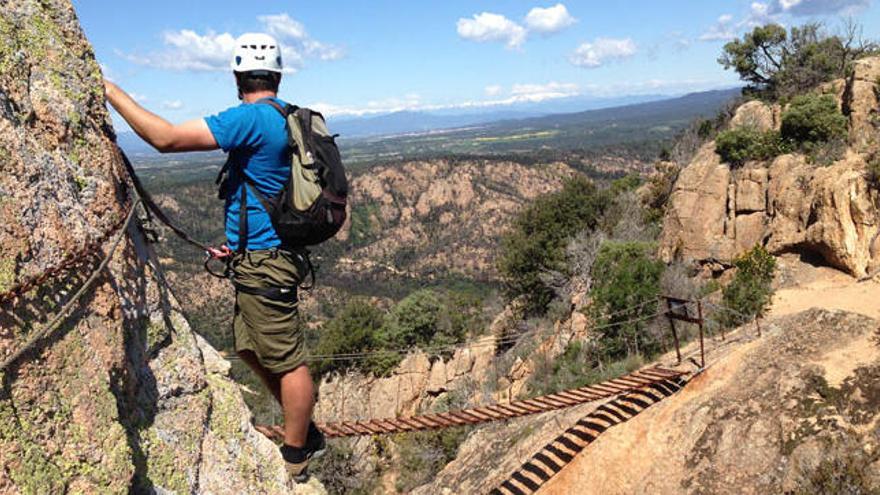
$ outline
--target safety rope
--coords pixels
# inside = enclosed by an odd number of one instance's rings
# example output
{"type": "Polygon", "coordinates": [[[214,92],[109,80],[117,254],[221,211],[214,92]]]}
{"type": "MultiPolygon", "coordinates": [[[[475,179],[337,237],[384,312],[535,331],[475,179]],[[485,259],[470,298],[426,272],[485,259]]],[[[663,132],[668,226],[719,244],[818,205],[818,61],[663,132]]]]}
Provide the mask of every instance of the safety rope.
{"type": "Polygon", "coordinates": [[[39,342],[51,334],[65,322],[70,312],[86,292],[90,290],[92,286],[98,279],[100,275],[109,264],[116,249],[121,242],[132,220],[135,216],[136,208],[140,201],[134,200],[127,214],[117,228],[109,232],[108,238],[112,235],[112,242],[109,250],[104,256],[100,263],[83,284],[55,315],[50,322],[37,331],[31,332],[26,343],[4,359],[0,365],[0,373],[5,372],[7,368],[19,360],[23,355],[31,350],[39,342]]]}
{"type": "MultiPolygon", "coordinates": [[[[530,399],[513,401],[508,403],[432,414],[371,419],[367,420],[334,422],[316,424],[328,438],[401,433],[468,425],[511,419],[571,407],[628,393],[675,379],[687,374],[686,372],[654,366],[596,384],[562,391],[530,399]]],[[[277,440],[283,440],[283,428],[277,425],[255,425],[256,429],[268,437],[277,440]]]]}
{"type": "Polygon", "coordinates": [[[131,181],[143,205],[156,216],[159,221],[165,225],[184,241],[205,252],[211,252],[212,248],[207,244],[195,239],[185,231],[174,223],[155,202],[138,177],[132,164],[123,150],[117,144],[117,148],[122,158],[123,163],[131,181]]]}

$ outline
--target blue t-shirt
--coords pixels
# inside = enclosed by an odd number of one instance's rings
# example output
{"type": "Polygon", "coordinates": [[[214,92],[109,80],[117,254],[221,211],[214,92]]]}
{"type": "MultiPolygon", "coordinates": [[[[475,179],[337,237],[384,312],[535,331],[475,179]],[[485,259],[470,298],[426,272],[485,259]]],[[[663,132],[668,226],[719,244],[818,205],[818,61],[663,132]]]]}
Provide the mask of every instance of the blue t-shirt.
{"type": "MultiPolygon", "coordinates": [[[[228,246],[235,251],[239,248],[239,221],[241,206],[242,180],[241,173],[246,174],[256,185],[260,193],[266,198],[277,196],[289,177],[290,155],[284,119],[276,109],[265,103],[243,103],[213,116],[206,117],[205,121],[221,149],[230,154],[229,178],[225,208],[225,226],[228,246]]],[[[272,225],[268,214],[249,186],[247,192],[248,235],[245,246],[253,251],[281,246],[281,242],[272,225]]],[[[275,101],[284,106],[284,102],[276,98],[275,101]]]]}

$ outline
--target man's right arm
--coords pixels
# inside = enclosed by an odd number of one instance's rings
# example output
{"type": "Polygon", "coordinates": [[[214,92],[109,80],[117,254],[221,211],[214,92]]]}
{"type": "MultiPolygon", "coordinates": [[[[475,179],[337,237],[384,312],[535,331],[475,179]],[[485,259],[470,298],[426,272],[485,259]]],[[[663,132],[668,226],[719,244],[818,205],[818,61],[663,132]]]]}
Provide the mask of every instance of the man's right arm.
{"type": "Polygon", "coordinates": [[[105,90],[107,98],[110,103],[140,137],[162,153],[173,152],[214,150],[219,147],[212,133],[203,119],[198,119],[175,125],[141,107],[135,100],[112,82],[105,81],[105,90]]]}

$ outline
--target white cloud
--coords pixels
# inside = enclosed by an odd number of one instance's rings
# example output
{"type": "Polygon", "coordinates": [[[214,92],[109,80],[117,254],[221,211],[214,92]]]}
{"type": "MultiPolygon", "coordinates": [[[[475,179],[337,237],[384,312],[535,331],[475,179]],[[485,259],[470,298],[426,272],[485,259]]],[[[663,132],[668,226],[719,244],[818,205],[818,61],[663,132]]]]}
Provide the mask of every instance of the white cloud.
{"type": "Polygon", "coordinates": [[[570,59],[571,63],[577,66],[588,68],[594,68],[602,66],[607,61],[617,60],[633,56],[637,51],[637,47],[634,41],[629,38],[620,39],[608,38],[598,38],[592,42],[583,43],[571,54],[570,59]]]}
{"type": "Polygon", "coordinates": [[[508,49],[520,48],[531,32],[547,36],[561,31],[577,22],[577,19],[572,16],[564,4],[558,3],[550,7],[533,7],[526,15],[521,23],[516,22],[500,14],[489,12],[476,13],[470,18],[459,18],[457,22],[457,32],[460,37],[467,40],[478,42],[504,42],[508,49]]]}
{"type": "Polygon", "coordinates": [[[134,101],[138,103],[143,104],[149,101],[149,98],[145,95],[133,92],[130,92],[129,95],[134,101]]]}
{"type": "Polygon", "coordinates": [[[864,8],[870,6],[871,0],[772,0],[769,5],[769,12],[772,14],[784,13],[796,16],[830,15],[841,14],[852,14],[864,8]]]}
{"type": "Polygon", "coordinates": [[[469,100],[461,102],[442,104],[423,103],[417,94],[406,95],[401,98],[392,98],[376,101],[371,101],[361,106],[344,106],[321,102],[310,104],[309,107],[316,109],[328,116],[360,116],[382,114],[404,111],[424,111],[481,108],[503,106],[525,102],[538,102],[580,95],[580,89],[576,84],[570,83],[549,82],[545,84],[514,84],[506,96],[500,97],[504,90],[500,85],[487,86],[487,93],[493,92],[488,100],[469,100]]]}
{"type": "Polygon", "coordinates": [[[204,35],[200,35],[194,31],[185,29],[177,32],[167,32],[163,34],[163,42],[173,50],[165,54],[174,56],[163,59],[166,68],[175,68],[195,70],[205,70],[228,69],[230,57],[235,43],[235,37],[228,33],[217,34],[210,30],[204,35]]]}
{"type": "Polygon", "coordinates": [[[288,46],[299,48],[306,57],[317,58],[324,61],[337,60],[344,56],[344,51],[339,47],[325,44],[311,38],[302,23],[292,18],[286,13],[257,16],[258,21],[262,23],[267,32],[275,37],[281,42],[283,47],[288,46]]]}
{"type": "Polygon", "coordinates": [[[489,85],[484,88],[484,91],[487,96],[491,97],[499,95],[503,90],[502,86],[498,85],[489,85]]]}
{"type": "MultiPolygon", "coordinates": [[[[169,70],[192,71],[225,71],[229,70],[236,37],[227,32],[219,33],[209,30],[202,34],[190,29],[183,29],[178,31],[167,31],[160,36],[166,49],[145,54],[136,54],[117,51],[118,55],[136,64],[169,70]]],[[[281,47],[286,73],[293,73],[302,67],[307,58],[329,61],[344,57],[344,50],[337,46],[323,43],[310,37],[302,24],[284,13],[256,17],[264,30],[277,38],[281,47]]]]}
{"type": "Polygon", "coordinates": [[[671,45],[674,51],[679,52],[686,50],[691,47],[691,41],[683,32],[679,31],[673,31],[666,36],[666,42],[671,45]]]}
{"type": "Polygon", "coordinates": [[[733,24],[733,16],[729,14],[723,14],[718,19],[715,25],[712,26],[698,38],[702,41],[727,41],[736,37],[735,28],[733,24]]]}
{"type": "Polygon", "coordinates": [[[512,97],[517,98],[521,101],[528,101],[537,102],[552,99],[574,96],[579,93],[579,88],[577,84],[571,83],[565,83],[551,82],[546,84],[514,84],[510,92],[512,97]]]}
{"type": "Polygon", "coordinates": [[[556,5],[546,8],[535,7],[529,11],[525,18],[525,23],[528,29],[535,32],[545,34],[551,34],[561,31],[577,22],[577,19],[570,15],[565,5],[558,3],[556,5]]]}
{"type": "Polygon", "coordinates": [[[645,79],[647,80],[619,82],[609,85],[587,84],[583,89],[584,93],[599,97],[616,97],[626,95],[663,94],[676,95],[690,92],[705,91],[714,89],[735,87],[737,82],[729,80],[694,79],[645,79]]]}
{"type": "Polygon", "coordinates": [[[582,86],[572,83],[551,82],[544,84],[514,84],[502,98],[503,88],[499,91],[498,97],[482,100],[471,100],[442,104],[433,104],[422,102],[418,95],[408,95],[401,98],[390,98],[385,100],[368,102],[368,105],[356,106],[336,105],[324,102],[311,103],[307,106],[321,111],[324,115],[336,117],[343,116],[360,116],[384,114],[401,111],[428,111],[500,107],[527,102],[538,102],[583,95],[598,97],[617,97],[630,95],[661,94],[677,95],[691,92],[734,87],[737,83],[732,80],[688,79],[648,79],[639,81],[615,82],[607,85],[589,84],[582,86]]]}
{"type": "Polygon", "coordinates": [[[457,31],[460,37],[471,41],[484,42],[503,41],[508,48],[519,48],[526,39],[526,29],[502,15],[488,12],[473,15],[472,19],[460,18],[457,23],[457,31]]]}
{"type": "Polygon", "coordinates": [[[308,35],[303,24],[290,17],[286,12],[281,14],[263,15],[257,17],[258,21],[264,25],[269,34],[281,38],[300,40],[307,39],[308,35]]]}
{"type": "Polygon", "coordinates": [[[845,15],[852,15],[869,6],[872,0],[769,0],[767,1],[755,1],[750,4],[748,13],[739,21],[734,22],[733,16],[726,14],[720,17],[717,23],[700,36],[701,41],[726,41],[736,38],[741,31],[772,23],[785,25],[784,21],[786,17],[845,15]]]}
{"type": "Polygon", "coordinates": [[[162,102],[161,108],[171,110],[177,110],[182,109],[184,105],[182,101],[178,100],[167,100],[162,102]]]}
{"type": "Polygon", "coordinates": [[[749,16],[743,21],[739,23],[737,27],[741,28],[743,27],[752,28],[758,26],[762,26],[771,23],[779,23],[778,14],[773,14],[770,4],[759,2],[753,2],[750,6],[749,16]]]}

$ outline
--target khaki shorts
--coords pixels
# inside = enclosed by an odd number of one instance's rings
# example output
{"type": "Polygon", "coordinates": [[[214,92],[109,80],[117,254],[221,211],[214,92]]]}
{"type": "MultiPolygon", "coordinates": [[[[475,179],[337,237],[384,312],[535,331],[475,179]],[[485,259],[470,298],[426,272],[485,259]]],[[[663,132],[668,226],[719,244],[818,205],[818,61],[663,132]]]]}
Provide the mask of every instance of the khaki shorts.
{"type": "MultiPolygon", "coordinates": [[[[303,326],[298,314],[296,299],[282,301],[263,296],[236,291],[233,325],[235,352],[252,351],[262,366],[272,373],[281,374],[292,370],[305,363],[303,326]]],[[[232,265],[236,282],[248,287],[259,288],[279,287],[292,288],[297,287],[308,270],[304,259],[300,254],[280,250],[249,251],[235,256],[232,265]]]]}

